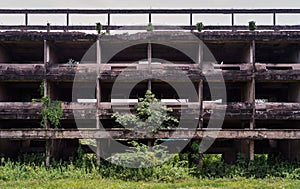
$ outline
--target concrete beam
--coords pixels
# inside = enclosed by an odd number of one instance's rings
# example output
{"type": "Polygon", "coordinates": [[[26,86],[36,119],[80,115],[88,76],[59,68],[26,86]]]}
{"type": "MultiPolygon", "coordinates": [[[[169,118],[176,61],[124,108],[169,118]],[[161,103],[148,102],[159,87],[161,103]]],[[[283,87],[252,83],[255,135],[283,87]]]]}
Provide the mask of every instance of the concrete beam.
{"type": "Polygon", "coordinates": [[[175,138],[182,139],[191,138],[200,139],[208,137],[213,137],[217,135],[219,139],[250,139],[254,140],[275,139],[286,139],[293,140],[300,139],[300,130],[270,130],[264,129],[260,130],[235,130],[229,129],[219,131],[213,130],[199,130],[195,131],[186,129],[170,130],[163,130],[158,132],[154,134],[143,131],[136,132],[131,130],[125,129],[106,129],[108,130],[90,129],[79,130],[65,129],[58,130],[52,129],[12,129],[8,130],[0,130],[0,138],[3,139],[79,139],[83,138],[100,139],[106,139],[110,138],[119,139],[146,139],[169,138],[175,138]]]}

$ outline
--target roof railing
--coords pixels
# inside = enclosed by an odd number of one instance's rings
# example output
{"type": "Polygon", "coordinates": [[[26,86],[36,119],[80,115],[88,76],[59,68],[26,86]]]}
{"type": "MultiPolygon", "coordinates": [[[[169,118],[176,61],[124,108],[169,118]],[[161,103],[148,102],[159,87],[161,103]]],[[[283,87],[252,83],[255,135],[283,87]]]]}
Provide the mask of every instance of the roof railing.
{"type": "Polygon", "coordinates": [[[24,14],[25,24],[23,25],[0,25],[0,30],[41,30],[39,31],[48,30],[46,31],[55,30],[62,30],[66,31],[71,30],[95,30],[95,26],[87,25],[70,25],[70,15],[74,14],[79,15],[107,15],[107,23],[103,26],[103,30],[109,31],[112,30],[145,30],[145,26],[152,21],[152,15],[159,14],[174,14],[189,15],[190,22],[186,25],[179,25],[171,26],[161,25],[155,26],[155,30],[195,30],[196,26],[193,23],[193,16],[196,14],[210,14],[231,15],[231,25],[205,25],[204,30],[248,30],[248,25],[235,25],[235,15],[242,14],[268,14],[272,15],[273,23],[269,25],[259,25],[258,30],[300,30],[300,25],[277,25],[276,20],[278,14],[300,14],[300,9],[0,9],[0,15],[15,14],[24,14]],[[111,14],[144,14],[148,15],[148,22],[144,26],[140,25],[122,26],[124,25],[111,25],[111,14]],[[38,15],[42,14],[47,15],[64,14],[66,17],[66,25],[29,25],[29,15],[33,14],[38,15]]]}

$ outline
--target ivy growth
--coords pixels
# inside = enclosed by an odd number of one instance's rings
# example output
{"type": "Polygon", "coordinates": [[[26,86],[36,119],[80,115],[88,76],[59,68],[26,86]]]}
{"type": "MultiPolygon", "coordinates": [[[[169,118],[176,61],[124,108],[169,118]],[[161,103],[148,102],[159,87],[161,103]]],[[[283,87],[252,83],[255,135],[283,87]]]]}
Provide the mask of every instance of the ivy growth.
{"type": "Polygon", "coordinates": [[[44,82],[42,82],[39,87],[39,91],[41,96],[45,95],[44,94],[44,82]]]}
{"type": "Polygon", "coordinates": [[[50,98],[47,96],[41,98],[42,107],[41,112],[42,117],[41,126],[45,128],[48,122],[56,128],[58,128],[60,124],[60,120],[62,119],[63,114],[63,110],[61,106],[62,102],[60,101],[53,101],[51,102],[50,98]]]}
{"type": "Polygon", "coordinates": [[[173,111],[173,109],[161,104],[152,92],[148,90],[143,98],[139,98],[139,103],[135,107],[135,114],[125,113],[124,114],[117,112],[112,115],[112,118],[115,118],[116,122],[127,128],[143,129],[149,132],[156,133],[159,129],[166,128],[175,128],[178,124],[178,119],[167,114],[173,111]]]}

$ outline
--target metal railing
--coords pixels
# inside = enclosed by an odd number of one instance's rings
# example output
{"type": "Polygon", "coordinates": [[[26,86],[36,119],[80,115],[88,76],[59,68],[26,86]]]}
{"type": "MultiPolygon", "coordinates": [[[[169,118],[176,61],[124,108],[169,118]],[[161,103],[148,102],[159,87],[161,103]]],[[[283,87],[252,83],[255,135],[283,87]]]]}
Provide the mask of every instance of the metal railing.
{"type": "Polygon", "coordinates": [[[231,25],[208,25],[204,27],[204,30],[248,30],[248,25],[235,25],[235,15],[244,14],[254,14],[258,15],[265,14],[270,14],[273,18],[273,23],[269,25],[259,25],[258,30],[300,30],[300,23],[297,25],[277,25],[276,21],[277,15],[284,14],[300,14],[300,9],[0,9],[0,15],[15,14],[24,14],[25,25],[0,25],[0,30],[48,30],[46,31],[55,30],[62,30],[66,31],[71,30],[95,30],[95,26],[87,25],[70,25],[70,15],[107,15],[107,21],[106,25],[103,25],[103,30],[109,31],[112,30],[145,30],[145,26],[152,21],[152,15],[159,14],[174,14],[189,15],[190,22],[185,25],[169,26],[161,25],[155,26],[155,30],[194,30],[197,28],[193,23],[193,16],[196,14],[208,14],[231,15],[231,25]],[[138,25],[127,26],[119,25],[111,25],[111,14],[143,14],[148,15],[148,22],[144,26],[138,25]],[[49,15],[65,14],[66,20],[66,25],[30,25],[28,15],[40,15],[38,14],[49,15]]]}

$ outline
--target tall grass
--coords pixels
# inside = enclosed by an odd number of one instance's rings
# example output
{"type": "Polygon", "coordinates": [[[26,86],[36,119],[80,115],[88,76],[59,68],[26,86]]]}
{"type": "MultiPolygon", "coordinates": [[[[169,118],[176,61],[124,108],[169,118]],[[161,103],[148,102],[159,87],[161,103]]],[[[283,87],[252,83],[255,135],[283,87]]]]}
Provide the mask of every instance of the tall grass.
{"type": "Polygon", "coordinates": [[[193,178],[234,178],[238,177],[249,178],[268,178],[275,177],[293,179],[300,179],[300,162],[296,162],[292,163],[278,160],[270,161],[263,156],[257,158],[253,161],[249,161],[240,156],[235,165],[227,165],[222,161],[221,156],[205,155],[203,159],[203,166],[201,170],[194,164],[188,161],[187,155],[175,155],[168,161],[163,164],[147,168],[127,168],[104,161],[98,167],[95,155],[91,154],[81,154],[78,158],[67,161],[52,162],[50,167],[46,167],[44,163],[45,158],[43,154],[38,155],[23,155],[17,160],[13,161],[9,159],[1,158],[0,163],[0,180],[4,181],[25,180],[42,180],[46,182],[55,179],[100,179],[104,178],[115,179],[121,179],[127,181],[139,181],[172,182],[178,180],[185,180],[193,178]]]}

